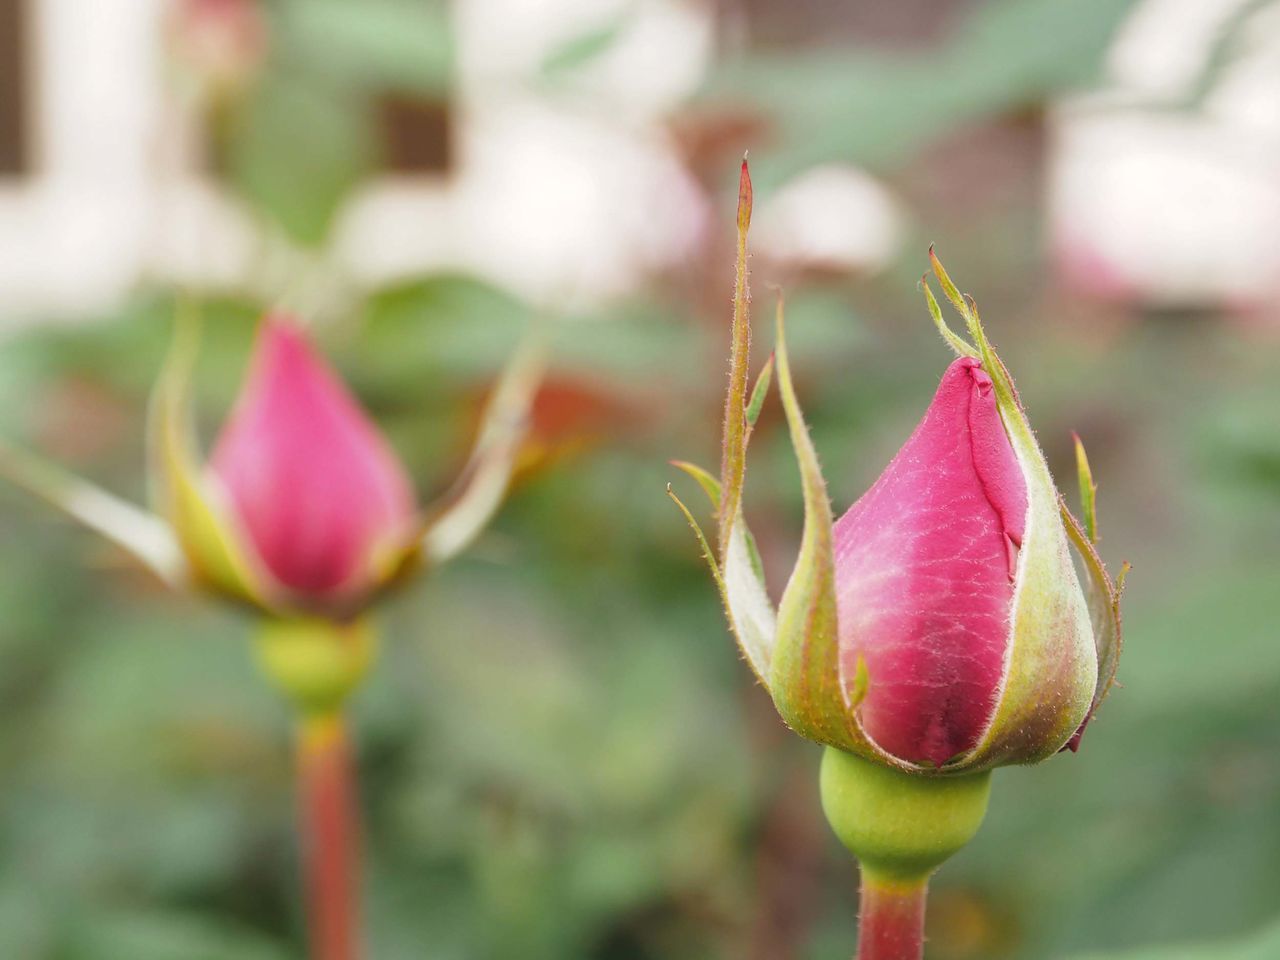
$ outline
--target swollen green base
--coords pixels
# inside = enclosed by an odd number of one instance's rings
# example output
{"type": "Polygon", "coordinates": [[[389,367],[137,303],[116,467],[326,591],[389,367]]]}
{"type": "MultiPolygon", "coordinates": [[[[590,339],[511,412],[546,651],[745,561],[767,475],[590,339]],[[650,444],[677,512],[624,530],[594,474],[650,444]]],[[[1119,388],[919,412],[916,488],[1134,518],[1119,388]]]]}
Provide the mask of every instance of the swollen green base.
{"type": "Polygon", "coordinates": [[[327,714],[338,710],[367,672],[375,652],[376,634],[370,622],[363,618],[344,623],[318,618],[264,620],[259,631],[257,648],[259,663],[269,678],[302,714],[327,714]]]}
{"type": "Polygon", "coordinates": [[[838,838],[859,860],[865,873],[881,884],[913,887],[925,881],[933,871],[974,837],[986,813],[990,791],[990,772],[950,777],[935,777],[910,774],[828,747],[824,753],[820,778],[822,805],[827,818],[838,838]]]}

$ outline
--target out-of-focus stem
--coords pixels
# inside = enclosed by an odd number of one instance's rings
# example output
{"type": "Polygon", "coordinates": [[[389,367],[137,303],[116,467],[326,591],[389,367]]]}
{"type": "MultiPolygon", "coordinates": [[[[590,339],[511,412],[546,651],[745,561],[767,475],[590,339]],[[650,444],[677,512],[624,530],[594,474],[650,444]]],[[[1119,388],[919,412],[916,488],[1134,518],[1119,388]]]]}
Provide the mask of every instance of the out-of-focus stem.
{"type": "Polygon", "coordinates": [[[883,879],[864,869],[862,874],[858,947],[855,960],[921,960],[923,954],[925,910],[927,893],[927,879],[902,883],[883,879]]]}
{"type": "Polygon", "coordinates": [[[305,888],[311,960],[357,960],[362,955],[359,943],[358,846],[358,824],[353,755],[341,711],[303,715],[297,735],[299,824],[300,851],[305,888]]]}

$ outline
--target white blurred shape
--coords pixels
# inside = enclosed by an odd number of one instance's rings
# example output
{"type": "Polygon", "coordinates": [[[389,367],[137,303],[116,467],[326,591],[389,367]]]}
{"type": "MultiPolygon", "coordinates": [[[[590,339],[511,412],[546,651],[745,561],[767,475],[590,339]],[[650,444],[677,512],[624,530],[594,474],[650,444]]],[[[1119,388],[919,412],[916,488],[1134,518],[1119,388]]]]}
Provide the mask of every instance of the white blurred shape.
{"type": "Polygon", "coordinates": [[[1081,292],[1108,299],[1168,305],[1248,304],[1264,300],[1273,292],[1280,269],[1280,36],[1280,10],[1266,9],[1235,17],[1244,9],[1242,0],[1146,0],[1124,26],[1111,60],[1119,85],[1070,102],[1054,112],[1049,188],[1051,244],[1062,280],[1081,292]],[[1212,45],[1222,42],[1227,23],[1233,31],[1222,48],[1229,56],[1206,78],[1212,45]],[[1184,104],[1185,95],[1202,85],[1207,88],[1203,104],[1184,104]]]}
{"type": "Polygon", "coordinates": [[[697,0],[454,0],[459,66],[452,106],[459,148],[457,169],[446,177],[383,177],[364,186],[343,210],[324,259],[295,250],[202,169],[202,120],[194,99],[175,94],[164,46],[173,0],[31,0],[33,11],[35,171],[19,181],[0,182],[0,323],[97,311],[123,296],[143,274],[195,285],[249,288],[269,298],[324,274],[354,290],[441,267],[473,270],[541,303],[588,303],[635,288],[646,274],[684,260],[707,230],[708,204],[663,128],[664,115],[700,83],[713,49],[713,10],[697,0]],[[547,64],[592,34],[602,41],[553,78],[547,64]]]}
{"type": "Polygon", "coordinates": [[[874,272],[886,266],[895,256],[903,240],[902,214],[898,205],[883,184],[858,168],[840,165],[826,165],[809,170],[791,181],[766,202],[757,219],[756,241],[759,249],[770,257],[803,266],[842,271],[874,272]]]}
{"type": "Polygon", "coordinates": [[[1066,280],[1095,295],[1165,304],[1198,304],[1262,296],[1280,266],[1280,180],[1275,149],[1243,134],[1198,120],[1168,115],[1105,115],[1069,120],[1059,132],[1056,147],[1058,158],[1051,213],[1055,227],[1054,245],[1066,280]]]}
{"type": "Polygon", "coordinates": [[[438,186],[410,177],[387,177],[373,182],[363,188],[344,213],[337,231],[335,255],[366,283],[377,284],[396,281],[422,271],[423,267],[461,266],[461,258],[457,248],[458,227],[455,221],[453,197],[438,186]]]}
{"type": "Polygon", "coordinates": [[[458,186],[458,225],[464,232],[464,257],[490,276],[541,303],[582,303],[628,291],[647,271],[681,261],[705,229],[708,214],[705,200],[662,136],[652,131],[632,131],[528,100],[472,116],[465,148],[470,160],[458,186]]]}
{"type": "Polygon", "coordinates": [[[1235,12],[1254,0],[1146,0],[1138,5],[1117,34],[1107,59],[1108,70],[1117,85],[1138,91],[1161,95],[1181,92],[1191,85],[1206,67],[1214,37],[1235,12]]]}
{"type": "Polygon", "coordinates": [[[698,6],[682,0],[649,0],[633,6],[606,49],[580,70],[579,87],[611,105],[610,109],[626,109],[638,116],[654,117],[674,107],[695,92],[708,70],[713,51],[714,25],[706,5],[698,6]]]}

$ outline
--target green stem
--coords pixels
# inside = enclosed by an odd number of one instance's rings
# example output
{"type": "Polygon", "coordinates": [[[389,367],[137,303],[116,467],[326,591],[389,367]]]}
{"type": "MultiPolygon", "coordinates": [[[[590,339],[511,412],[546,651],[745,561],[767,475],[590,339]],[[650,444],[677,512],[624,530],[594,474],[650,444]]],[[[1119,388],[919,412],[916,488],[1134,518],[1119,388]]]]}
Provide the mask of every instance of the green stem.
{"type": "Polygon", "coordinates": [[[859,946],[856,960],[921,960],[923,948],[923,930],[928,881],[935,870],[974,837],[984,817],[990,793],[990,772],[948,776],[905,771],[829,747],[824,754],[820,777],[822,805],[828,820],[840,840],[860,861],[862,876],[859,946]]]}
{"type": "Polygon", "coordinates": [[[352,753],[342,713],[305,714],[298,728],[297,749],[299,804],[299,833],[306,899],[311,957],[315,960],[355,960],[359,957],[358,860],[357,811],[352,753]]]}
{"type": "Polygon", "coordinates": [[[343,705],[366,673],[376,648],[376,634],[367,619],[342,622],[312,616],[288,619],[268,619],[260,625],[257,648],[260,665],[273,683],[287,698],[299,719],[296,742],[298,789],[298,831],[312,960],[357,960],[360,956],[356,779],[343,705]]]}
{"type": "Polygon", "coordinates": [[[927,880],[911,883],[898,883],[878,877],[872,872],[864,869],[862,873],[858,947],[856,960],[921,960],[923,952],[927,880]]]}

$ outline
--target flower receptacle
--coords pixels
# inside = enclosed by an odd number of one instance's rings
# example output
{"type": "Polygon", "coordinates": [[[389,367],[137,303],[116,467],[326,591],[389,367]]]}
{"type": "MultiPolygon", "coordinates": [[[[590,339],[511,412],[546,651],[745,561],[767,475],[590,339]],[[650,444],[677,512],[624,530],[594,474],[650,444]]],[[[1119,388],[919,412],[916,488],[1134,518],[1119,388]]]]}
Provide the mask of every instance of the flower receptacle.
{"type": "Polygon", "coordinates": [[[859,859],[865,880],[873,880],[877,885],[908,888],[923,885],[931,874],[975,836],[987,811],[991,781],[990,771],[952,776],[921,776],[867,760],[833,747],[827,747],[821,764],[820,785],[823,812],[840,841],[859,859]]]}
{"type": "Polygon", "coordinates": [[[263,621],[257,636],[257,659],[265,674],[299,712],[307,716],[330,714],[339,710],[349,695],[366,675],[376,652],[376,631],[368,616],[346,622],[341,622],[319,618],[269,619],[263,621]]]}

